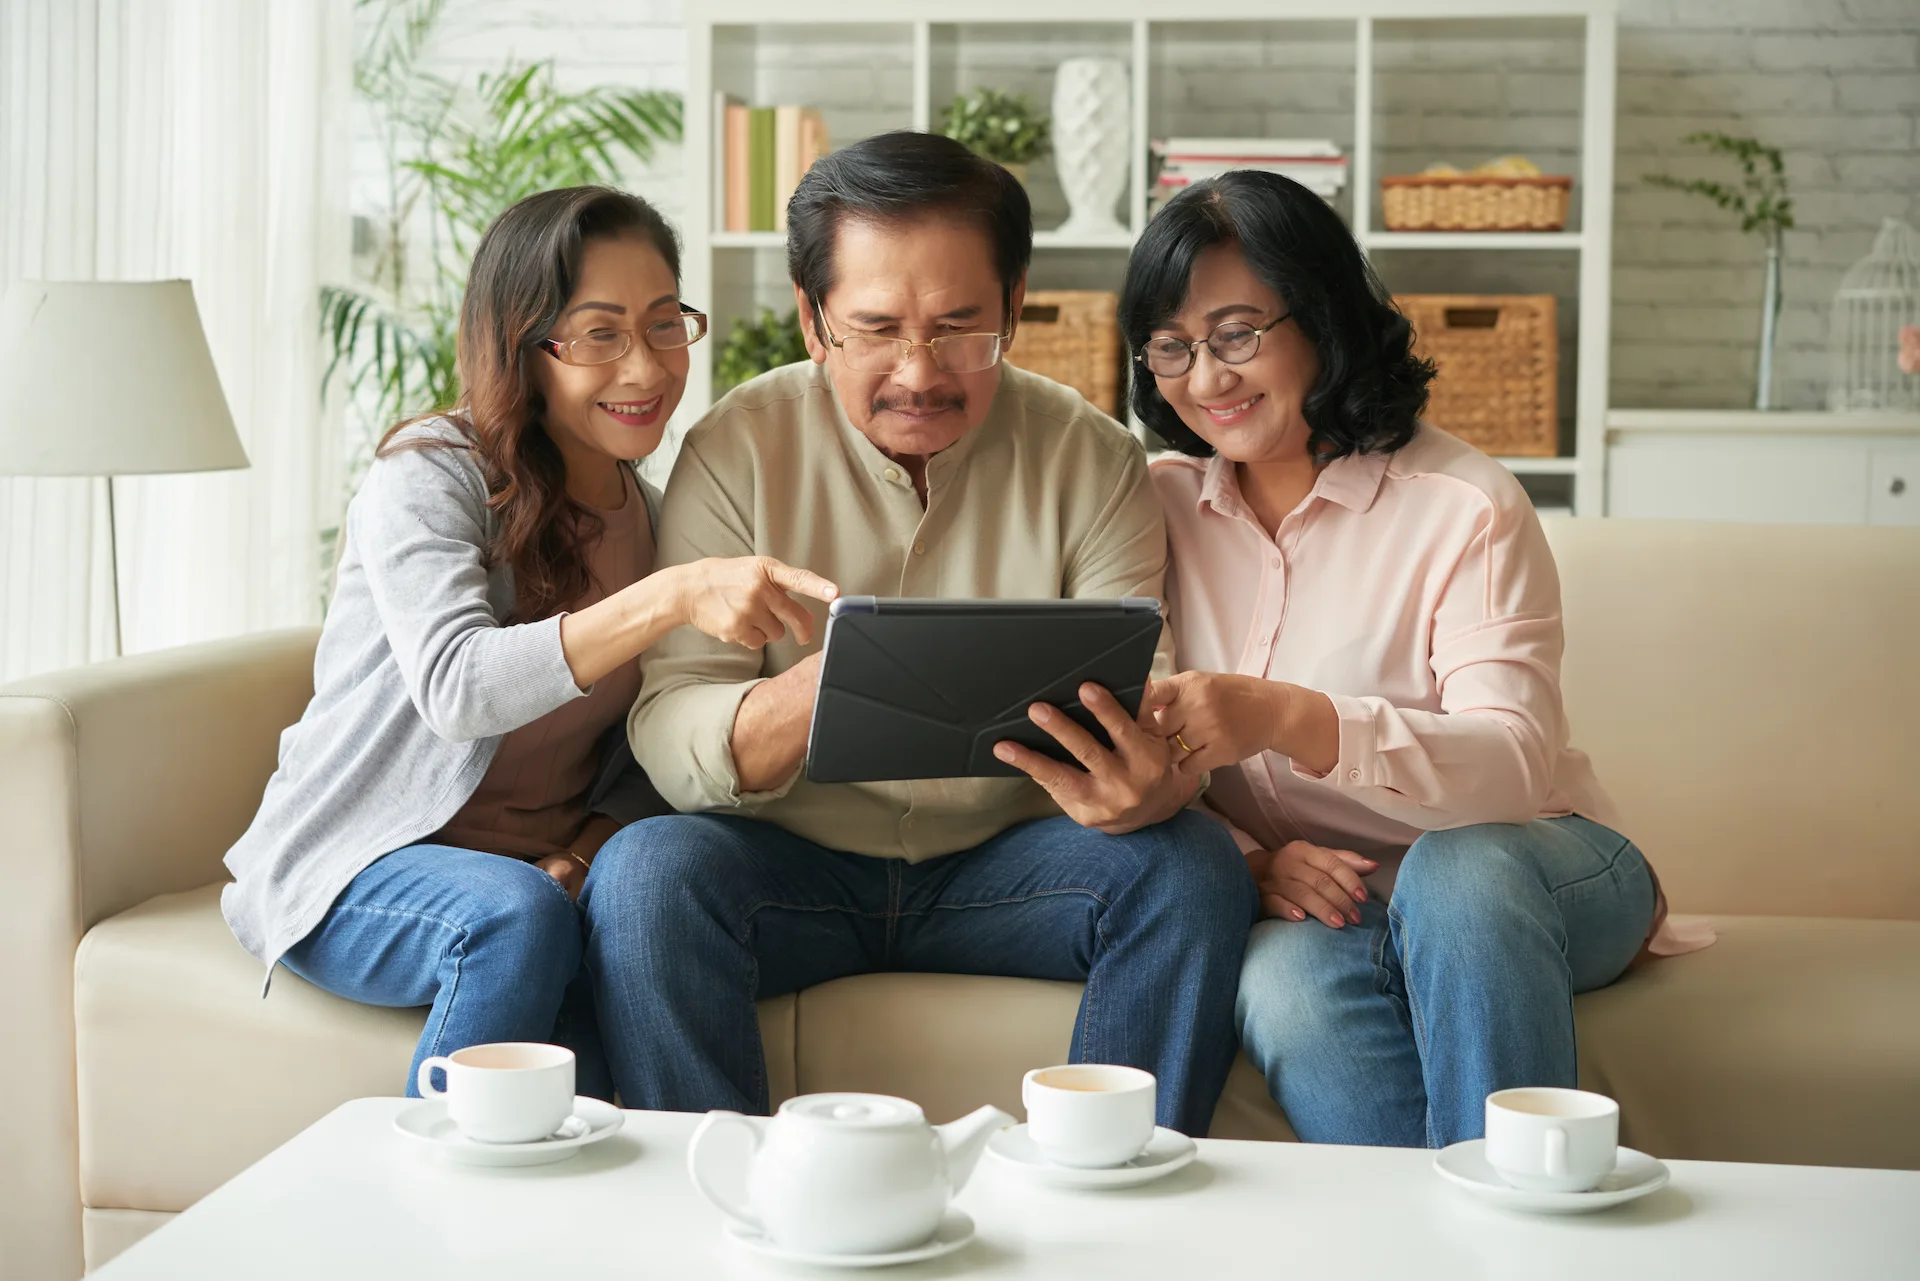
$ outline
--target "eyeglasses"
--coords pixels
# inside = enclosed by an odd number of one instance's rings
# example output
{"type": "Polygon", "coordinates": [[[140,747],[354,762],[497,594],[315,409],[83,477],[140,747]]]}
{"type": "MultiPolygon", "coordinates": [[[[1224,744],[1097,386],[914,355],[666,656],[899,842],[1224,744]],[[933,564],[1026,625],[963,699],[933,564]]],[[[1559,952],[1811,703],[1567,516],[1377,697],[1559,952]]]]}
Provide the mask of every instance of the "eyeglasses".
{"type": "MultiPolygon", "coordinates": [[[[579,366],[603,365],[620,359],[631,350],[634,334],[633,330],[600,328],[573,340],[540,340],[537,345],[564,363],[579,366]]],[[[648,326],[641,332],[647,347],[657,351],[670,351],[686,348],[707,334],[709,317],[682,304],[680,316],[648,326]]]]}
{"type": "Polygon", "coordinates": [[[917,347],[928,348],[936,368],[949,373],[970,373],[983,371],[997,364],[1009,334],[975,333],[942,336],[924,342],[868,335],[849,335],[844,338],[834,338],[830,326],[816,303],[816,311],[827,331],[827,344],[840,350],[849,370],[869,374],[892,374],[905,367],[917,347]]]}
{"type": "Polygon", "coordinates": [[[1265,326],[1255,327],[1244,322],[1232,321],[1216,326],[1204,339],[1188,343],[1169,337],[1150,339],[1134,356],[1155,377],[1174,378],[1185,375],[1196,362],[1198,348],[1204,344],[1217,359],[1226,364],[1239,365],[1250,361],[1258,351],[1262,335],[1290,318],[1291,312],[1286,312],[1265,326]]]}

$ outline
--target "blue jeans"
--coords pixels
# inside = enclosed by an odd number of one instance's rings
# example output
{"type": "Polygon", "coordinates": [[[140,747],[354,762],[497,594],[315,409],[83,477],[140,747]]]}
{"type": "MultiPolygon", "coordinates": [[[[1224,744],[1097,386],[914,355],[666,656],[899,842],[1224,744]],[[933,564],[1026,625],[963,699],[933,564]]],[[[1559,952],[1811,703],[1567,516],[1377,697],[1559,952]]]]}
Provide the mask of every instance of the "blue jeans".
{"type": "Polygon", "coordinates": [[[770,1096],[754,1001],[851,975],[879,971],[945,972],[1085,981],[1086,988],[1072,1037],[1072,1059],[1135,1065],[1158,1075],[1160,1124],[1204,1135],[1234,1056],[1233,994],[1256,904],[1255,890],[1234,843],[1220,824],[1186,812],[1149,829],[1113,838],[1058,817],[1021,824],[971,850],[916,863],[839,852],[813,844],[769,823],[734,816],[694,815],[651,818],[622,830],[600,851],[582,895],[588,921],[587,954],[613,1077],[627,1107],[766,1113],[770,1096]]]}
{"type": "Polygon", "coordinates": [[[1653,878],[1639,850],[1617,832],[1580,817],[1565,817],[1518,825],[1490,824],[1424,834],[1409,848],[1386,906],[1371,900],[1361,906],[1361,925],[1334,929],[1316,921],[1265,921],[1254,929],[1244,965],[1237,1013],[1243,1043],[1299,1137],[1310,1142],[1435,1148],[1482,1136],[1486,1095],[1511,1086],[1576,1086],[1573,994],[1609,984],[1624,971],[1647,937],[1656,902],[1653,878]]]}
{"type": "Polygon", "coordinates": [[[419,1062],[471,1045],[502,1041],[556,1041],[576,1050],[576,1089],[610,1101],[612,1094],[592,1017],[592,991],[582,966],[582,924],[579,911],[556,880],[531,864],[502,856],[446,846],[414,845],[387,854],[359,873],[312,931],[285,954],[282,964],[314,985],[346,999],[380,1007],[431,1007],[407,1077],[405,1094],[416,1098],[419,1062]]]}

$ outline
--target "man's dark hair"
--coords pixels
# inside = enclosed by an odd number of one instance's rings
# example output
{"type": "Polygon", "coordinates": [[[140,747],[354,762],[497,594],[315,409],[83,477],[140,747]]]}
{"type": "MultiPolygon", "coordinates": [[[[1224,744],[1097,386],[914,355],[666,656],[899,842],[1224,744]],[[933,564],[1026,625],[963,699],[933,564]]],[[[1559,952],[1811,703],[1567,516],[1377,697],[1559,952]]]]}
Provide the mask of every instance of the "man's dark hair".
{"type": "Polygon", "coordinates": [[[789,275],[813,305],[817,335],[826,341],[820,317],[820,303],[835,282],[834,253],[839,226],[850,218],[882,223],[906,222],[930,216],[953,218],[978,226],[990,240],[1003,293],[1003,309],[1010,309],[1013,290],[1029,268],[1033,239],[1031,208],[1025,189],[1007,170],[942,135],[897,130],[866,138],[818,159],[802,179],[787,207],[789,275]]]}
{"type": "MultiPolygon", "coordinates": [[[[1412,354],[1413,333],[1337,213],[1319,196],[1287,177],[1242,169],[1190,185],[1152,218],[1132,253],[1119,306],[1119,321],[1129,352],[1135,352],[1184,305],[1197,258],[1217,245],[1237,245],[1254,275],[1275,292],[1318,354],[1321,367],[1317,381],[1303,399],[1303,414],[1312,433],[1310,447],[1320,460],[1396,450],[1411,441],[1434,374],[1433,364],[1412,354]]],[[[1213,447],[1184,424],[1159,391],[1154,378],[1135,363],[1131,397],[1136,417],[1174,449],[1195,456],[1211,456],[1213,447]]]]}

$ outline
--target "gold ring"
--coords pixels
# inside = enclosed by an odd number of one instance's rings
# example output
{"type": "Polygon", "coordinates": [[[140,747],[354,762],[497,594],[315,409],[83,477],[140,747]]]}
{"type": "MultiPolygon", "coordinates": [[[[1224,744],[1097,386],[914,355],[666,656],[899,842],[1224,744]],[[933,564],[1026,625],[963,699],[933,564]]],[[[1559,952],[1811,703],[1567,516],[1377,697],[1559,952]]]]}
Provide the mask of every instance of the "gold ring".
{"type": "Polygon", "coordinates": [[[1173,736],[1174,740],[1186,754],[1192,755],[1194,750],[1188,745],[1177,731],[1173,736]]]}

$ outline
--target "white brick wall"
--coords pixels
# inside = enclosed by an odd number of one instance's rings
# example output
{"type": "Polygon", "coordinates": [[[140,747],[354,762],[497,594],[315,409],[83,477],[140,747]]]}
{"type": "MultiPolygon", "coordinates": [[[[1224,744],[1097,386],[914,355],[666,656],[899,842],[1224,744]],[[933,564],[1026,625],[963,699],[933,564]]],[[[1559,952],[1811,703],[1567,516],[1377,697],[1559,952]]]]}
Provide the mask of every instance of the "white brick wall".
{"type": "MultiPolygon", "coordinates": [[[[1841,272],[1866,252],[1883,216],[1920,221],[1920,3],[1915,0],[1622,0],[1619,64],[1612,402],[1621,405],[1744,405],[1750,397],[1761,276],[1758,243],[1707,202],[1644,186],[1644,172],[1708,173],[1713,164],[1678,139],[1699,128],[1756,136],[1787,151],[1800,225],[1788,238],[1780,388],[1788,405],[1815,408],[1824,399],[1826,314],[1841,272]]],[[[1468,164],[1497,152],[1524,151],[1549,168],[1578,171],[1579,47],[1561,28],[1519,29],[1497,41],[1443,23],[1397,24],[1378,41],[1379,172],[1418,168],[1437,157],[1468,164]]],[[[1156,52],[1156,132],[1309,134],[1351,143],[1351,32],[1332,21],[1275,38],[1256,26],[1168,28],[1156,52]]],[[[494,69],[506,58],[555,57],[564,81],[684,89],[682,6],[672,0],[456,0],[433,65],[448,74],[494,69]]],[[[910,52],[906,43],[797,28],[761,39],[759,50],[723,50],[722,83],[764,99],[819,101],[840,138],[909,122],[910,52]]],[[[1067,41],[1043,30],[1012,41],[972,27],[936,55],[935,102],[984,80],[1048,98],[1051,65],[1068,51],[1067,41]]],[[[1396,256],[1381,265],[1396,288],[1573,292],[1571,265],[1499,254],[1396,256]]],[[[1043,258],[1039,284],[1093,285],[1118,270],[1118,255],[1043,258]]],[[[683,207],[681,157],[669,153],[633,184],[675,217],[683,207]]],[[[1065,211],[1045,164],[1031,177],[1042,225],[1065,211]]],[[[377,152],[364,137],[358,151],[357,192],[377,191],[377,152]]]]}

